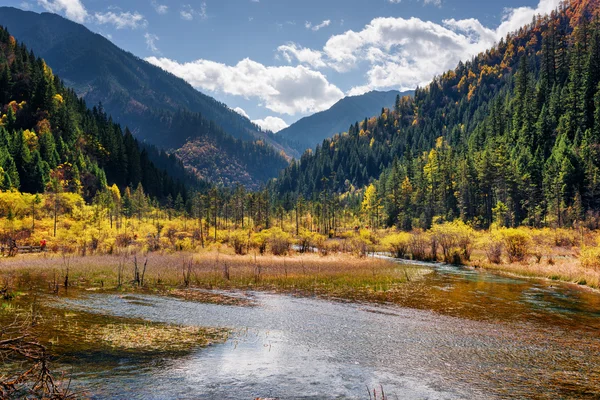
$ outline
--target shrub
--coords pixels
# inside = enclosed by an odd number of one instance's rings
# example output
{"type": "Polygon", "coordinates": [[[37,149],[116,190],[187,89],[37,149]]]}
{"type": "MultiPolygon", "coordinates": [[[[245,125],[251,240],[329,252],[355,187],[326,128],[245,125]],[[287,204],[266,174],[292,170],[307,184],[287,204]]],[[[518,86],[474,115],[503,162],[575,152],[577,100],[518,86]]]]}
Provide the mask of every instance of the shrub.
{"type": "Polygon", "coordinates": [[[503,242],[496,237],[492,236],[485,245],[485,250],[488,261],[494,264],[502,264],[502,254],[503,242]]]}
{"type": "Polygon", "coordinates": [[[262,232],[256,233],[251,236],[250,243],[251,247],[257,249],[261,255],[265,253],[266,252],[268,236],[265,234],[263,230],[262,232]]]}
{"type": "Polygon", "coordinates": [[[409,253],[412,236],[409,233],[401,232],[386,236],[381,242],[385,249],[393,253],[394,257],[399,258],[405,258],[409,253]]]}
{"type": "Polygon", "coordinates": [[[115,243],[117,247],[121,247],[123,248],[128,246],[132,243],[133,239],[133,238],[130,234],[126,233],[121,233],[123,234],[117,234],[115,239],[115,243]]]}
{"type": "Polygon", "coordinates": [[[361,257],[365,257],[369,252],[373,245],[373,244],[369,239],[364,236],[355,234],[353,235],[347,235],[344,241],[344,250],[353,254],[361,257]]]}
{"type": "Polygon", "coordinates": [[[554,244],[558,247],[564,247],[568,248],[576,245],[578,241],[577,236],[577,232],[572,230],[566,229],[554,229],[554,244]]]}
{"type": "Polygon", "coordinates": [[[591,269],[596,271],[600,271],[600,247],[587,247],[582,250],[580,261],[583,268],[591,269]]]}
{"type": "Polygon", "coordinates": [[[529,233],[524,230],[511,228],[503,230],[501,234],[503,239],[504,247],[511,263],[523,261],[528,256],[528,249],[531,239],[529,233]]]}
{"type": "Polygon", "coordinates": [[[299,233],[298,238],[299,251],[302,253],[309,252],[314,247],[318,248],[320,251],[326,239],[324,235],[302,228],[299,233]]]}
{"type": "Polygon", "coordinates": [[[250,242],[252,247],[259,250],[260,254],[264,254],[268,247],[272,254],[278,256],[288,254],[291,244],[291,235],[278,228],[271,228],[260,232],[253,235],[250,242]]]}
{"type": "Polygon", "coordinates": [[[418,231],[411,234],[410,246],[410,250],[413,260],[426,261],[430,259],[427,255],[427,248],[430,244],[428,237],[422,232],[418,231]]]}
{"type": "Polygon", "coordinates": [[[446,223],[435,225],[432,229],[433,239],[442,249],[444,258],[444,262],[448,263],[459,264],[470,259],[472,248],[472,244],[474,233],[473,228],[458,220],[451,223],[446,223]]]}
{"type": "Polygon", "coordinates": [[[268,234],[268,243],[272,254],[278,256],[285,255],[289,252],[291,244],[291,236],[279,228],[273,228],[264,232],[268,234]]]}
{"type": "Polygon", "coordinates": [[[228,241],[231,246],[232,246],[234,250],[237,255],[243,255],[247,253],[248,238],[249,236],[247,232],[239,230],[237,230],[230,233],[228,241]]]}

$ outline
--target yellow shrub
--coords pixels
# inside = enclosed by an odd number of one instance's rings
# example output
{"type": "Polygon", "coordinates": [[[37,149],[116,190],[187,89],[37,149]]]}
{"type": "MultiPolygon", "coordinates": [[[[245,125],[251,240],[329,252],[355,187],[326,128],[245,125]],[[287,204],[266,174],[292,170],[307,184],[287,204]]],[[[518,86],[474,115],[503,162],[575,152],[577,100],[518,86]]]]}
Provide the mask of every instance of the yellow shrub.
{"type": "Polygon", "coordinates": [[[403,258],[407,256],[409,252],[412,235],[408,233],[404,232],[392,234],[383,238],[382,244],[386,250],[392,252],[396,258],[403,258]]]}
{"type": "Polygon", "coordinates": [[[239,230],[235,230],[230,233],[228,241],[229,245],[232,246],[236,254],[241,255],[246,254],[248,246],[249,239],[249,235],[247,231],[239,230]]]}
{"type": "Polygon", "coordinates": [[[580,261],[583,268],[591,269],[596,271],[600,271],[600,247],[587,247],[582,250],[580,261]]]}
{"type": "Polygon", "coordinates": [[[472,244],[474,237],[474,230],[469,226],[458,219],[457,221],[435,225],[431,230],[434,240],[439,244],[442,249],[445,262],[457,264],[470,260],[472,249],[472,244]]]}
{"type": "Polygon", "coordinates": [[[298,240],[299,250],[302,253],[310,251],[314,247],[321,249],[327,237],[316,232],[311,232],[310,230],[302,228],[304,229],[300,229],[299,233],[297,237],[298,240]]]}
{"type": "Polygon", "coordinates": [[[522,261],[527,257],[530,243],[531,243],[530,233],[523,229],[516,229],[512,228],[510,229],[505,229],[501,231],[501,236],[503,240],[505,250],[509,258],[510,262],[518,262],[522,261]]]}

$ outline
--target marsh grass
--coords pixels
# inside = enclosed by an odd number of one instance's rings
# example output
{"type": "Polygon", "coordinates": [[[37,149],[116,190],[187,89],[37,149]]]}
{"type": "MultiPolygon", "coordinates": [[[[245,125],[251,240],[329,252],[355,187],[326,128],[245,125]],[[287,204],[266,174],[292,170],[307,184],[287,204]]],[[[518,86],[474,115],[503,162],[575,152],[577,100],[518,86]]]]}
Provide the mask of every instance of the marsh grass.
{"type": "MultiPolygon", "coordinates": [[[[370,258],[358,258],[348,255],[333,255],[322,257],[316,254],[306,254],[294,256],[248,255],[242,256],[217,252],[193,253],[155,253],[147,253],[147,268],[145,274],[144,286],[140,287],[135,268],[135,256],[95,255],[83,257],[75,256],[69,261],[69,288],[73,289],[171,292],[189,287],[212,289],[264,290],[337,296],[350,298],[359,297],[364,298],[371,294],[392,291],[404,282],[418,279],[422,273],[421,269],[396,264],[388,261],[370,258]]],[[[52,255],[42,255],[3,260],[0,264],[0,275],[9,277],[15,287],[27,287],[34,286],[51,288],[57,280],[62,281],[66,272],[61,257],[52,255]]],[[[138,255],[138,262],[143,257],[138,255]]]]}
{"type": "Polygon", "coordinates": [[[479,261],[475,261],[472,265],[490,270],[518,275],[528,277],[537,277],[589,286],[590,288],[600,289],[600,271],[582,267],[581,263],[575,257],[556,257],[549,254],[545,259],[541,259],[538,263],[537,257],[531,257],[521,262],[517,262],[501,264],[479,261]]]}

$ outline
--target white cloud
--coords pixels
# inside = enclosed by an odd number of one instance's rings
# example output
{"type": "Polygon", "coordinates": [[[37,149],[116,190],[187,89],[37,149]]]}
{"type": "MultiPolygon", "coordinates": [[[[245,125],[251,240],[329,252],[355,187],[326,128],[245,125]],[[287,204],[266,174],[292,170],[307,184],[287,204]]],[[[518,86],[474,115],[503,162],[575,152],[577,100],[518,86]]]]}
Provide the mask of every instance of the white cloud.
{"type": "Polygon", "coordinates": [[[97,23],[102,25],[105,24],[110,24],[114,25],[118,29],[123,29],[127,28],[132,29],[136,29],[142,27],[146,27],[148,23],[147,22],[143,15],[137,12],[122,12],[116,13],[112,11],[107,12],[103,13],[98,12],[93,15],[97,23]]]}
{"type": "Polygon", "coordinates": [[[38,4],[48,11],[59,14],[63,13],[67,18],[79,23],[83,23],[86,19],[88,15],[87,11],[83,5],[80,0],[38,0],[38,4]]]}
{"type": "Polygon", "coordinates": [[[305,24],[306,29],[310,29],[313,31],[317,31],[321,29],[330,25],[331,24],[331,20],[324,20],[324,21],[317,25],[314,25],[313,27],[312,23],[307,21],[305,24]]]}
{"type": "Polygon", "coordinates": [[[159,4],[156,0],[152,0],[152,5],[157,13],[163,15],[167,13],[168,11],[168,6],[164,4],[159,4]]]}
{"type": "Polygon", "coordinates": [[[201,19],[206,19],[208,15],[207,14],[207,7],[206,2],[202,2],[200,6],[200,10],[195,10],[192,6],[188,4],[184,5],[180,12],[180,15],[182,19],[190,21],[197,17],[201,19]]]}
{"type": "Polygon", "coordinates": [[[246,112],[245,110],[240,107],[237,107],[232,110],[243,116],[249,119],[251,119],[250,118],[246,112]]]}
{"type": "Polygon", "coordinates": [[[160,40],[158,36],[147,32],[144,35],[147,47],[152,53],[161,55],[161,53],[157,46],[156,42],[160,40]]]}
{"type": "MultiPolygon", "coordinates": [[[[548,13],[558,7],[560,0],[541,0],[536,8],[524,7],[506,10],[502,23],[495,29],[485,27],[476,19],[467,19],[461,20],[449,19],[440,24],[415,18],[375,18],[360,31],[349,30],[329,38],[322,50],[307,49],[294,44],[279,46],[278,51],[288,63],[294,60],[301,64],[309,65],[315,68],[331,67],[338,72],[345,72],[365,64],[369,65],[366,74],[367,82],[363,85],[352,88],[347,94],[353,95],[376,89],[392,88],[401,89],[410,89],[427,84],[435,76],[455,67],[459,61],[468,59],[492,46],[508,33],[512,32],[529,23],[535,15],[548,13]]],[[[426,0],[425,3],[437,3],[436,0],[426,0]]]]}
{"type": "Polygon", "coordinates": [[[276,117],[269,116],[263,119],[252,120],[252,122],[259,126],[264,130],[269,131],[276,133],[289,126],[283,119],[276,117]]]}
{"type": "Polygon", "coordinates": [[[294,59],[303,64],[309,65],[316,68],[321,68],[326,66],[326,64],[323,60],[323,54],[319,51],[301,47],[294,43],[290,43],[288,44],[279,46],[277,50],[284,58],[290,64],[294,59]]]}
{"type": "Polygon", "coordinates": [[[328,108],[344,96],[343,92],[337,87],[329,82],[326,77],[320,72],[312,70],[304,66],[286,66],[276,67],[266,66],[247,58],[232,66],[202,59],[193,62],[181,63],[165,58],[148,57],[147,61],[164,69],[184,79],[196,88],[213,92],[222,92],[227,94],[259,99],[265,107],[277,113],[293,115],[300,113],[305,113],[321,111],[328,108]]]}
{"type": "Polygon", "coordinates": [[[562,0],[540,0],[536,8],[526,7],[521,7],[513,9],[506,9],[503,21],[496,31],[499,38],[506,36],[506,34],[513,32],[525,25],[531,23],[533,17],[539,14],[543,15],[548,14],[559,6],[562,0]]]}

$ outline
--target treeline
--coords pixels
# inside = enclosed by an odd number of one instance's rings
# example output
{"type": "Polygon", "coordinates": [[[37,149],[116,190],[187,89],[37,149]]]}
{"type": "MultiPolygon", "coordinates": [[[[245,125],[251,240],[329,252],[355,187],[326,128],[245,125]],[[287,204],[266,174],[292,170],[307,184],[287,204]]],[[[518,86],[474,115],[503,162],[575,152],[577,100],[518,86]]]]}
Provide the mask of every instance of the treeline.
{"type": "Polygon", "coordinates": [[[182,165],[177,159],[155,149],[142,147],[127,129],[123,130],[99,106],[89,110],[83,100],[78,99],[75,93],[64,86],[42,59],[38,58],[23,45],[18,43],[5,29],[0,28],[0,188],[4,190],[15,189],[29,193],[41,193],[48,190],[81,193],[86,201],[90,201],[110,184],[116,184],[121,188],[143,186],[147,193],[153,197],[162,200],[168,197],[187,196],[186,184],[196,181],[187,175],[182,165]],[[151,157],[160,162],[160,169],[155,165],[151,157]]]}
{"type": "Polygon", "coordinates": [[[363,196],[361,207],[365,222],[374,225],[397,226],[404,229],[429,228],[434,221],[459,219],[485,229],[493,223],[505,226],[538,226],[547,225],[568,226],[584,221],[593,227],[598,226],[600,183],[600,25],[593,5],[573,1],[565,3],[548,17],[535,17],[531,24],[508,36],[491,49],[437,78],[428,86],[416,91],[414,98],[398,98],[394,110],[383,109],[380,115],[352,125],[347,133],[326,141],[313,152],[307,152],[282,173],[274,187],[280,199],[303,197],[317,199],[325,192],[332,196],[360,191],[363,196]]]}

